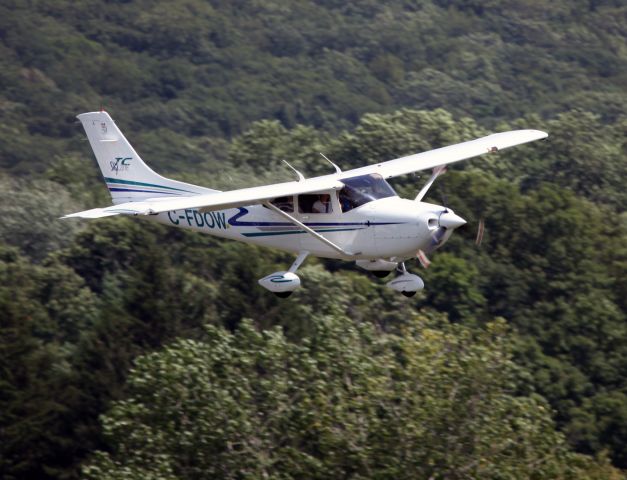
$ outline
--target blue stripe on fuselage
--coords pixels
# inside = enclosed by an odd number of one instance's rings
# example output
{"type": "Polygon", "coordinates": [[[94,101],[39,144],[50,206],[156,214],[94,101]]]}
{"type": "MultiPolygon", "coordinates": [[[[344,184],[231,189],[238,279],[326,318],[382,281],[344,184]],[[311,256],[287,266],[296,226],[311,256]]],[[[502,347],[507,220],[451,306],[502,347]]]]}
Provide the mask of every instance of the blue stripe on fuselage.
{"type": "MultiPolygon", "coordinates": [[[[236,227],[265,226],[290,226],[295,224],[289,222],[257,222],[239,221],[239,219],[250,212],[244,207],[238,207],[239,212],[230,218],[227,222],[232,226],[236,227]]],[[[302,222],[309,227],[340,226],[363,226],[388,225],[393,225],[400,224],[403,222],[302,222]]]]}

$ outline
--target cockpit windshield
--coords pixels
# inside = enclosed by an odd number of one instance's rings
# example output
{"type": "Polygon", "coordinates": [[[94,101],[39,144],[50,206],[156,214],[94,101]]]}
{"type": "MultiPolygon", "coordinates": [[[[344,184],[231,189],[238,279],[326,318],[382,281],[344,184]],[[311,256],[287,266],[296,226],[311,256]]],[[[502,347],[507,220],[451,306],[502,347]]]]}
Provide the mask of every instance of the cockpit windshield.
{"type": "Polygon", "coordinates": [[[375,200],[397,195],[390,185],[378,174],[371,174],[342,179],[340,180],[345,186],[339,193],[339,198],[343,213],[375,200]]]}

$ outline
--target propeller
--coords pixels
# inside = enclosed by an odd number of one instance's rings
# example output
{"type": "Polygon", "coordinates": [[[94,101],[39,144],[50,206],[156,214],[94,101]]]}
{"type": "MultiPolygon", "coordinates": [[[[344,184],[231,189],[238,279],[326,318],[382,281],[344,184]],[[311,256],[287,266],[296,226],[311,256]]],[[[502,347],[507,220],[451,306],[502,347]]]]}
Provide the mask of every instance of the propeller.
{"type": "MultiPolygon", "coordinates": [[[[454,214],[448,215],[451,213],[445,206],[445,210],[441,215],[447,215],[445,222],[448,226],[441,226],[432,233],[431,242],[427,249],[427,253],[430,253],[440,246],[443,241],[447,238],[447,230],[452,227],[453,229],[466,223],[462,218],[454,214]]],[[[481,247],[482,242],[485,230],[485,222],[484,218],[480,218],[478,222],[475,243],[476,247],[481,247]]],[[[423,250],[418,250],[417,257],[419,261],[424,268],[428,268],[431,262],[423,250]]]]}
{"type": "Polygon", "coordinates": [[[427,268],[430,266],[431,262],[423,250],[418,250],[417,254],[416,256],[423,268],[427,268]]]}
{"type": "Polygon", "coordinates": [[[429,253],[434,250],[441,245],[446,235],[448,228],[445,226],[440,225],[433,233],[431,236],[431,242],[428,248],[429,253]]]}
{"type": "Polygon", "coordinates": [[[448,212],[448,201],[446,193],[445,194],[443,187],[442,189],[441,197],[442,199],[442,206],[444,206],[445,210],[445,212],[448,212]]]}
{"type": "Polygon", "coordinates": [[[476,238],[475,240],[475,244],[479,247],[480,247],[482,242],[485,229],[485,223],[483,218],[482,217],[479,221],[478,225],[476,238]]]}

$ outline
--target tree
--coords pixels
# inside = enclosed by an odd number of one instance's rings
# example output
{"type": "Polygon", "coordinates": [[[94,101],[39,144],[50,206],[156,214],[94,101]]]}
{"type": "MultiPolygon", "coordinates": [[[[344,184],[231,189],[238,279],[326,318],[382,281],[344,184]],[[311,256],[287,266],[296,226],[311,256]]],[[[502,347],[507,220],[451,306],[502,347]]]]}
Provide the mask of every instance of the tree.
{"type": "Polygon", "coordinates": [[[245,322],[233,333],[209,326],[204,340],[180,340],[161,351],[139,358],[129,378],[129,397],[114,404],[102,421],[112,452],[98,452],[84,468],[85,477],[93,479],[126,478],[341,478],[591,478],[586,472],[609,466],[569,452],[561,434],[555,432],[546,403],[538,396],[518,396],[515,392],[523,374],[510,359],[510,342],[502,322],[493,323],[480,332],[421,316],[410,323],[402,336],[378,332],[369,324],[357,324],[344,317],[316,317],[315,333],[298,344],[289,342],[277,328],[259,333],[250,322],[245,322]]]}
{"type": "Polygon", "coordinates": [[[84,419],[77,418],[76,413],[84,403],[85,393],[75,376],[72,368],[81,336],[93,327],[97,316],[96,298],[86,287],[82,279],[66,266],[52,259],[43,266],[32,264],[13,249],[0,246],[0,475],[4,478],[49,478],[71,472],[81,447],[75,440],[76,430],[84,419]]]}
{"type": "Polygon", "coordinates": [[[441,311],[447,311],[451,320],[455,321],[470,320],[479,317],[486,305],[486,300],[479,288],[479,271],[474,265],[449,253],[438,253],[437,260],[429,270],[425,272],[424,277],[429,287],[426,293],[426,302],[441,311]]]}
{"type": "Polygon", "coordinates": [[[19,181],[6,176],[0,176],[0,201],[3,205],[6,216],[0,227],[0,242],[18,247],[25,254],[38,261],[42,260],[49,253],[69,245],[73,237],[80,229],[80,225],[75,222],[61,222],[57,220],[63,215],[80,209],[63,186],[49,181],[19,181]]]}

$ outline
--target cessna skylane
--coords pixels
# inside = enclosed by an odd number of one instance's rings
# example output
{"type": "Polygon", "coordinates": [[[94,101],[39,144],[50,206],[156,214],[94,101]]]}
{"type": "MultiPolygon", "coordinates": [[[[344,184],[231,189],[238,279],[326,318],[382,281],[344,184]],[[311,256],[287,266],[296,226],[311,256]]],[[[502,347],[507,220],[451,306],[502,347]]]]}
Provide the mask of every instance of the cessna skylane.
{"type": "Polygon", "coordinates": [[[417,257],[426,263],[426,256],[443,245],[455,230],[467,222],[449,208],[422,201],[432,184],[448,164],[544,138],[548,135],[539,130],[517,130],[494,134],[462,143],[346,171],[326,158],[336,172],[308,179],[294,169],[298,179],[294,181],[228,191],[220,191],[163,177],[148,167],[123,135],[107,112],[101,111],[78,114],[111,195],[113,205],[70,214],[62,218],[76,217],[90,219],[119,215],[141,216],[167,225],[194,230],[221,237],[283,250],[296,254],[296,258],[288,270],[275,272],[259,280],[261,286],[281,297],[288,297],[302,283],[296,272],[308,255],[355,262],[361,268],[383,277],[396,270],[398,275],[387,283],[388,287],[410,297],[425,286],[422,279],[406,270],[404,262],[417,257]],[[431,176],[414,199],[400,199],[386,179],[426,169],[433,169],[431,176]]]}

